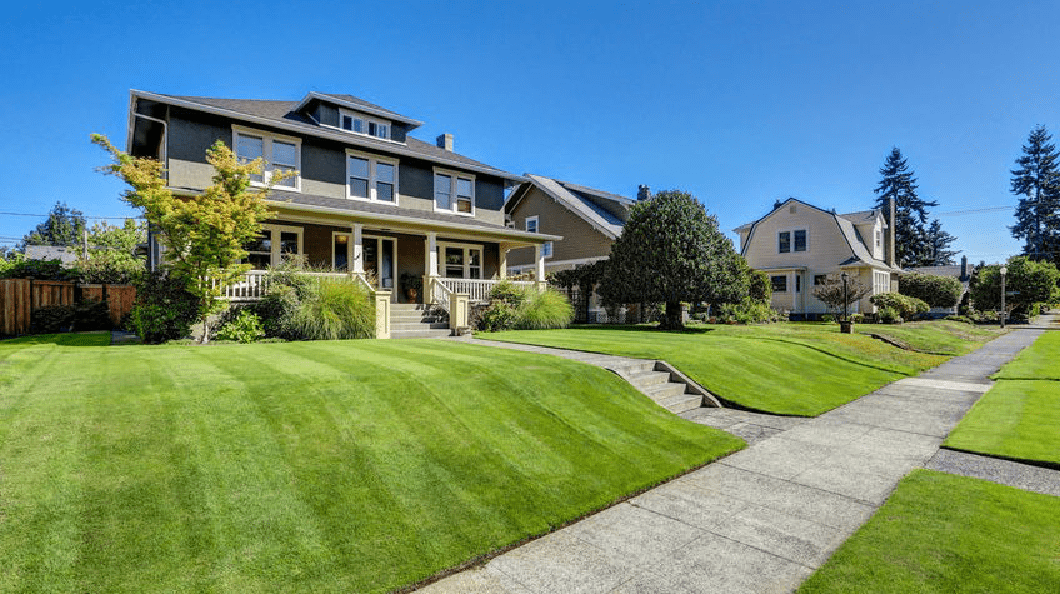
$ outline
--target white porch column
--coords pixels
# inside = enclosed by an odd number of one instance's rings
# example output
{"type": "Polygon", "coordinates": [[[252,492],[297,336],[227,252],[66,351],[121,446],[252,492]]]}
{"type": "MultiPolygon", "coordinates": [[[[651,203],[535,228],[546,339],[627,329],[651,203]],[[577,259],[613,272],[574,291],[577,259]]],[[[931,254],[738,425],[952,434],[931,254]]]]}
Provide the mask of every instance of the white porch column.
{"type": "Polygon", "coordinates": [[[362,242],[362,224],[354,224],[352,227],[352,260],[353,264],[352,273],[359,275],[364,275],[363,249],[362,242]]]}
{"type": "Polygon", "coordinates": [[[793,271],[789,276],[789,285],[792,297],[792,305],[791,312],[798,312],[797,301],[798,297],[798,293],[796,289],[796,277],[798,273],[797,271],[793,271]]]}
{"type": "Polygon", "coordinates": [[[545,259],[543,251],[543,245],[537,244],[535,247],[536,269],[535,279],[541,287],[545,281],[545,259]]]}
{"type": "Polygon", "coordinates": [[[425,276],[439,277],[439,258],[437,240],[437,236],[435,232],[428,232],[425,242],[425,276]]]}
{"type": "Polygon", "coordinates": [[[507,244],[502,243],[498,244],[499,254],[498,264],[499,270],[497,275],[498,279],[506,279],[507,255],[508,249],[507,244]]]}

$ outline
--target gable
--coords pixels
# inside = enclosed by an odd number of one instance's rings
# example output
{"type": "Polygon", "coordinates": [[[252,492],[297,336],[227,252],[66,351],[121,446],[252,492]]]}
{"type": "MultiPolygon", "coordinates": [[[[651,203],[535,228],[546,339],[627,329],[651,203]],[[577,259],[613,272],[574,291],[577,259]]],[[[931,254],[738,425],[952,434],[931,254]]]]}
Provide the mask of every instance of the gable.
{"type": "Polygon", "coordinates": [[[790,200],[753,224],[742,252],[749,265],[756,269],[768,269],[801,266],[816,269],[835,267],[854,256],[852,249],[837,223],[835,215],[799,201],[790,200]],[[806,249],[802,251],[794,251],[794,231],[805,231],[806,249]],[[780,233],[789,233],[789,252],[780,253],[780,233]]]}

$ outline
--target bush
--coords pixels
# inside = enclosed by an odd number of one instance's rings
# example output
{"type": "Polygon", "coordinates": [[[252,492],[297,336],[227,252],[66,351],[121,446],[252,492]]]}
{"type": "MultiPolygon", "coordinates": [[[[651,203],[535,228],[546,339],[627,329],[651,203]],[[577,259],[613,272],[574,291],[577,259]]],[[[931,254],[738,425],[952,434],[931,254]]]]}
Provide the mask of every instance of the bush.
{"type": "Polygon", "coordinates": [[[964,315],[949,315],[943,319],[948,320],[955,321],[970,324],[974,324],[974,320],[964,315]]]}
{"type": "Polygon", "coordinates": [[[875,295],[870,298],[870,302],[878,307],[892,309],[896,312],[898,317],[908,320],[914,319],[917,316],[928,312],[929,308],[928,304],[919,299],[895,293],[883,293],[875,295]]]}
{"type": "Polygon", "coordinates": [[[47,334],[68,331],[80,331],[109,330],[112,326],[108,305],[104,302],[94,301],[89,300],[75,305],[66,305],[46,306],[33,310],[31,320],[31,326],[34,333],[47,334]]]}
{"type": "Polygon", "coordinates": [[[531,290],[526,296],[521,305],[516,308],[516,316],[515,327],[521,329],[541,329],[564,328],[570,324],[574,314],[573,307],[563,295],[551,289],[541,291],[531,290]]]}
{"type": "Polygon", "coordinates": [[[892,307],[882,307],[877,313],[877,319],[882,323],[888,324],[901,323],[902,319],[898,312],[899,311],[892,307]]]}
{"type": "Polygon", "coordinates": [[[854,313],[856,314],[851,314],[850,318],[852,322],[857,324],[862,323],[863,323],[864,319],[864,315],[860,313],[854,313]]]}
{"type": "Polygon", "coordinates": [[[308,340],[325,340],[375,338],[375,304],[365,287],[353,279],[323,278],[314,284],[304,285],[306,296],[300,300],[296,308],[280,319],[281,333],[297,339],[308,340]]]}
{"type": "Polygon", "coordinates": [[[215,335],[215,339],[219,341],[234,341],[246,344],[251,343],[265,336],[259,316],[244,308],[240,308],[233,319],[222,325],[215,335]]]}
{"type": "Polygon", "coordinates": [[[505,302],[513,308],[519,308],[527,298],[527,290],[522,286],[516,285],[506,280],[502,280],[491,289],[490,296],[490,300],[500,300],[505,302]]]}
{"type": "Polygon", "coordinates": [[[137,295],[130,317],[133,327],[144,343],[162,343],[170,340],[186,338],[190,333],[192,324],[198,319],[198,299],[186,290],[185,282],[169,277],[166,271],[143,274],[136,283],[137,295]]]}
{"type": "Polygon", "coordinates": [[[740,303],[734,304],[724,304],[719,307],[721,319],[731,319],[743,324],[768,322],[775,321],[777,316],[775,312],[768,303],[757,301],[750,297],[746,297],[740,303]]]}
{"type": "MultiPolygon", "coordinates": [[[[1013,307],[1013,315],[1026,315],[1034,303],[1049,303],[1055,301],[1060,293],[1056,285],[1060,279],[1060,271],[1050,262],[1037,262],[1021,255],[1009,261],[1006,279],[1006,291],[1016,291],[1016,294],[1007,296],[1005,305],[1013,307]]],[[[1000,275],[998,266],[987,266],[978,268],[971,287],[971,297],[975,307],[980,310],[995,310],[1000,308],[1000,275]]]]}
{"type": "Polygon", "coordinates": [[[826,323],[834,323],[835,319],[835,316],[831,314],[825,314],[821,316],[821,320],[826,323]]]}
{"type": "Polygon", "coordinates": [[[81,272],[75,268],[64,268],[60,260],[36,260],[20,257],[8,262],[0,271],[0,278],[32,278],[40,280],[77,280],[81,272]]]}
{"type": "Polygon", "coordinates": [[[771,300],[772,288],[769,275],[761,271],[755,270],[751,270],[749,278],[749,292],[750,298],[754,301],[762,303],[769,303],[771,300]]]}
{"type": "Polygon", "coordinates": [[[902,276],[899,286],[900,294],[922,300],[933,308],[951,308],[956,306],[963,292],[963,286],[957,278],[915,273],[902,276]]]}
{"type": "Polygon", "coordinates": [[[299,307],[301,302],[294,287],[283,284],[271,284],[268,293],[258,302],[251,307],[251,311],[258,315],[267,338],[277,338],[296,341],[299,337],[295,335],[290,321],[299,307]]]}
{"type": "Polygon", "coordinates": [[[479,328],[490,332],[506,330],[514,328],[517,317],[515,309],[503,301],[493,301],[481,314],[479,321],[479,328]]]}

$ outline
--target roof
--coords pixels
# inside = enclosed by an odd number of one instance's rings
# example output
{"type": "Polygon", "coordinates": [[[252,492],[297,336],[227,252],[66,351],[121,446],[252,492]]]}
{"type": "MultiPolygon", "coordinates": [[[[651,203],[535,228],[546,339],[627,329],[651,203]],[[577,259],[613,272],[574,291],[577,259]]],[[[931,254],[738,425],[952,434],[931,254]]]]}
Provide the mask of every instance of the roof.
{"type": "MultiPolygon", "coordinates": [[[[250,99],[235,99],[161,94],[131,90],[132,99],[143,98],[196,110],[204,111],[261,124],[394,154],[411,156],[450,166],[488,174],[516,181],[525,181],[525,178],[408,136],[405,143],[352,134],[344,131],[324,127],[296,110],[306,102],[250,99]]],[[[366,106],[378,107],[350,95],[326,95],[318,93],[310,93],[317,97],[334,97],[344,101],[357,102],[366,106]]],[[[410,122],[419,123],[384,109],[378,108],[394,119],[410,122]]]]}
{"type": "Polygon", "coordinates": [[[298,111],[312,100],[317,99],[373,114],[378,115],[409,124],[413,127],[418,127],[424,122],[412,119],[352,95],[322,93],[311,91],[292,110],[298,111]]]}
{"type": "MultiPolygon", "coordinates": [[[[939,266],[929,266],[910,268],[905,269],[903,272],[912,273],[959,278],[963,275],[961,273],[962,265],[941,265],[939,266]]],[[[970,263],[967,266],[967,273],[970,275],[977,266],[970,263]]]]}
{"type": "Polygon", "coordinates": [[[881,212],[875,209],[871,210],[860,211],[853,213],[836,215],[857,224],[865,224],[874,222],[881,212]]]}
{"type": "MultiPolygon", "coordinates": [[[[613,240],[621,235],[624,222],[613,214],[596,203],[593,198],[615,201],[624,207],[633,202],[618,195],[533,174],[525,174],[531,183],[557,202],[584,220],[607,237],[613,240]]],[[[505,210],[510,211],[526,192],[509,201],[505,210]]]]}

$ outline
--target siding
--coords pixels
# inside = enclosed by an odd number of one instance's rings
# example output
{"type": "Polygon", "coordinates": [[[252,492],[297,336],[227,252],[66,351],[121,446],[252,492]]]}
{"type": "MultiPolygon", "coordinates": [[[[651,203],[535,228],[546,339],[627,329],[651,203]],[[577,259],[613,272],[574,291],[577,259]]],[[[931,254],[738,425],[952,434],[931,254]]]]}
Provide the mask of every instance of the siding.
{"type": "MultiPolygon", "coordinates": [[[[526,218],[535,215],[539,216],[539,232],[563,236],[564,240],[554,242],[551,261],[559,261],[603,257],[609,256],[612,241],[606,236],[582,218],[554,200],[538,188],[534,186],[519,203],[511,214],[516,229],[524,230],[526,218]]],[[[508,266],[528,265],[534,263],[534,249],[530,248],[514,249],[509,252],[507,262],[508,266]]]]}

